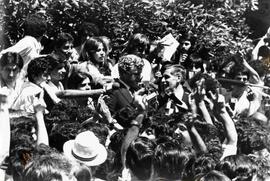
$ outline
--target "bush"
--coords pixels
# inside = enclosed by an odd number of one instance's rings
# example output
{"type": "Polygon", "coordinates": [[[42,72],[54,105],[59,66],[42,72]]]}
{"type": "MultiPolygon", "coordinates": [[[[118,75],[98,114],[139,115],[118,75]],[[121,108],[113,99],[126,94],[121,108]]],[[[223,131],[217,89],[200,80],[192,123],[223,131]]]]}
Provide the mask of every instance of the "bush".
{"type": "Polygon", "coordinates": [[[67,32],[72,34],[76,40],[79,34],[78,30],[81,23],[86,21],[94,23],[100,28],[101,34],[110,37],[113,42],[115,57],[119,56],[124,44],[130,35],[139,32],[146,34],[152,40],[158,39],[171,32],[175,37],[179,37],[185,33],[190,33],[196,37],[197,41],[196,46],[207,48],[210,52],[210,60],[217,63],[223,62],[226,58],[240,50],[245,50],[251,48],[251,42],[248,38],[250,32],[248,27],[245,23],[244,13],[248,6],[247,0],[243,2],[235,8],[226,7],[222,6],[222,0],[218,1],[204,1],[194,0],[191,2],[184,0],[165,0],[163,1],[157,0],[59,0],[4,0],[4,34],[5,44],[1,46],[7,47],[13,44],[23,37],[23,21],[28,13],[40,13],[44,15],[49,25],[47,33],[47,39],[43,40],[44,47],[50,49],[49,46],[59,32],[67,32]]]}

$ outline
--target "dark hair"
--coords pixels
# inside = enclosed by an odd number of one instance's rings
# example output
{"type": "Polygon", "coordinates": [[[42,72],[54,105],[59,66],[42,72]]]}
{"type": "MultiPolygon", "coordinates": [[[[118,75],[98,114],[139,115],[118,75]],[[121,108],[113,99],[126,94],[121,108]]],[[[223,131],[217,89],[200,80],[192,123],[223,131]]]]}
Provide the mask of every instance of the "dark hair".
{"type": "Polygon", "coordinates": [[[224,159],[217,164],[216,169],[222,172],[232,179],[236,178],[237,177],[239,181],[245,181],[243,180],[249,181],[247,180],[252,180],[253,175],[256,174],[257,170],[257,165],[249,156],[241,154],[237,154],[239,155],[233,155],[225,157],[224,159]]]}
{"type": "Polygon", "coordinates": [[[77,181],[87,181],[91,180],[92,176],[91,169],[89,168],[85,165],[81,163],[78,163],[78,165],[73,166],[73,175],[76,177],[77,181]]]}
{"type": "Polygon", "coordinates": [[[70,140],[75,139],[76,135],[78,134],[81,127],[80,123],[76,122],[64,122],[59,124],[55,124],[55,126],[54,126],[49,134],[49,138],[50,146],[57,149],[58,151],[63,152],[63,146],[66,141],[70,140]]]}
{"type": "Polygon", "coordinates": [[[32,15],[27,16],[24,23],[25,31],[25,35],[29,35],[34,37],[37,38],[43,36],[47,29],[47,24],[44,18],[39,15],[35,14],[30,14],[32,15]]]}
{"type": "MultiPolygon", "coordinates": [[[[92,131],[98,138],[101,144],[104,145],[105,145],[107,138],[107,137],[109,134],[109,128],[104,124],[103,123],[89,122],[88,124],[84,124],[84,129],[92,131]]],[[[82,130],[81,131],[82,133],[82,130]]]]}
{"type": "Polygon", "coordinates": [[[202,155],[198,157],[193,164],[193,176],[194,176],[200,173],[207,173],[215,168],[216,164],[216,162],[212,157],[211,155],[202,155]]]}
{"type": "Polygon", "coordinates": [[[14,181],[22,181],[21,177],[22,177],[25,166],[31,159],[33,155],[32,154],[33,150],[35,146],[35,143],[32,137],[23,133],[15,132],[17,131],[12,131],[11,138],[10,151],[8,161],[9,163],[7,173],[13,176],[14,181]]]}
{"type": "Polygon", "coordinates": [[[23,61],[22,56],[21,58],[20,54],[13,52],[7,52],[3,54],[0,60],[0,64],[1,68],[2,68],[9,64],[13,64],[17,65],[19,69],[22,69],[23,67],[24,62],[23,61]]]}
{"type": "Polygon", "coordinates": [[[231,181],[231,179],[229,179],[226,175],[221,172],[214,170],[211,171],[206,174],[198,174],[200,175],[196,176],[195,181],[231,181]]]}
{"type": "Polygon", "coordinates": [[[150,43],[148,37],[145,35],[140,33],[136,33],[131,36],[128,42],[126,49],[125,48],[126,53],[130,54],[134,54],[139,56],[143,56],[144,52],[146,54],[148,54],[150,50],[150,43]]]}
{"type": "Polygon", "coordinates": [[[74,39],[71,34],[67,33],[60,33],[57,37],[54,43],[54,48],[57,50],[58,49],[63,45],[68,42],[72,42],[73,44],[74,39]]]}
{"type": "Polygon", "coordinates": [[[28,164],[27,165],[24,171],[23,178],[23,180],[32,181],[49,181],[53,180],[62,181],[63,174],[67,176],[69,176],[71,172],[72,168],[72,165],[69,160],[62,155],[57,153],[53,153],[55,154],[37,156],[33,161],[28,164]]]}
{"type": "Polygon", "coordinates": [[[100,35],[100,31],[97,25],[93,23],[89,22],[84,22],[79,26],[78,30],[79,34],[78,32],[78,42],[75,43],[79,45],[80,45],[86,41],[87,37],[93,37],[98,36],[100,35]]]}
{"type": "Polygon", "coordinates": [[[187,152],[183,151],[181,151],[178,144],[171,142],[167,142],[158,145],[155,150],[154,159],[154,167],[157,177],[167,180],[177,180],[181,179],[184,173],[185,167],[189,159],[187,152]]]}
{"type": "Polygon", "coordinates": [[[153,163],[153,157],[155,146],[154,142],[144,137],[139,137],[132,141],[127,150],[126,157],[126,165],[137,178],[141,180],[145,180],[150,178],[152,173],[153,163]]]}
{"type": "Polygon", "coordinates": [[[42,57],[38,57],[30,61],[29,65],[28,63],[27,74],[28,79],[30,82],[34,82],[34,78],[38,77],[39,76],[44,73],[49,73],[51,70],[49,62],[54,60],[50,60],[52,59],[54,59],[50,56],[46,56],[42,57]]]}
{"type": "Polygon", "coordinates": [[[82,49],[80,53],[78,61],[79,60],[81,62],[90,61],[95,64],[96,62],[94,58],[93,53],[95,53],[98,49],[99,45],[102,44],[105,50],[106,51],[107,51],[107,47],[103,41],[98,37],[92,37],[88,39],[83,43],[82,49]]]}
{"type": "Polygon", "coordinates": [[[196,82],[202,79],[203,77],[205,80],[203,85],[204,87],[206,92],[211,91],[212,91],[214,94],[216,90],[222,86],[220,84],[216,79],[212,78],[209,74],[198,72],[200,73],[195,74],[194,77],[193,77],[189,80],[189,84],[192,89],[193,87],[193,89],[197,87],[197,86],[196,82]]]}
{"type": "Polygon", "coordinates": [[[268,46],[261,46],[258,51],[258,56],[263,56],[261,57],[265,58],[269,57],[270,53],[270,48],[269,50],[268,46]]]}
{"type": "Polygon", "coordinates": [[[61,64],[65,64],[65,59],[54,57],[56,56],[48,55],[48,59],[50,71],[54,70],[56,68],[61,64]]]}
{"type": "MultiPolygon", "coordinates": [[[[74,71],[70,76],[68,79],[67,86],[68,89],[78,89],[79,86],[88,76],[84,74],[74,71]]],[[[91,77],[89,78],[90,80],[91,82],[91,77]]]]}

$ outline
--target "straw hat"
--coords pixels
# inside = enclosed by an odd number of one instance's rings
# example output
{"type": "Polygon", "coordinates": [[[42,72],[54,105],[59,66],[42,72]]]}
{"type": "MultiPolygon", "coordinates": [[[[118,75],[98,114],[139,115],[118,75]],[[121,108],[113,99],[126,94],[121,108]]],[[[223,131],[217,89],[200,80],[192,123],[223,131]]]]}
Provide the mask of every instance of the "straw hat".
{"type": "Polygon", "coordinates": [[[85,164],[89,166],[94,166],[102,164],[107,158],[107,151],[105,147],[101,144],[99,143],[99,139],[95,136],[93,132],[89,131],[86,131],[81,133],[76,136],[75,140],[70,140],[66,142],[63,146],[63,151],[66,156],[72,159],[74,159],[85,164]]]}

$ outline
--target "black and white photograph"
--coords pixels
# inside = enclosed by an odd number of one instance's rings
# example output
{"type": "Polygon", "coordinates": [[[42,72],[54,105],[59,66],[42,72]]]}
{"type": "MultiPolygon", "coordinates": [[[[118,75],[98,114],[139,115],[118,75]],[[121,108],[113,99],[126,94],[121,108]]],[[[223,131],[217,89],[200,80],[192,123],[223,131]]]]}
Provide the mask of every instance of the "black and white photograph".
{"type": "Polygon", "coordinates": [[[270,0],[0,0],[0,181],[270,181],[270,0]]]}

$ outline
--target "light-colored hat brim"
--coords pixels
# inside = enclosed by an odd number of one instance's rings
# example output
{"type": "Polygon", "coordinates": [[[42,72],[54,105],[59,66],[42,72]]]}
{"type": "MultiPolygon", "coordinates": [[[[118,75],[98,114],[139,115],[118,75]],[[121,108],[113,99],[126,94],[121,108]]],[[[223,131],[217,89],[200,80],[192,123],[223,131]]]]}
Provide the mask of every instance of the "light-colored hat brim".
{"type": "Polygon", "coordinates": [[[72,153],[72,149],[74,145],[74,141],[76,140],[70,140],[66,142],[65,142],[63,146],[63,149],[64,155],[71,159],[76,160],[87,165],[88,166],[96,166],[101,164],[105,162],[107,158],[107,151],[105,147],[101,144],[99,144],[96,146],[96,150],[97,154],[95,158],[93,160],[89,161],[83,161],[78,159],[74,157],[72,153]]]}

